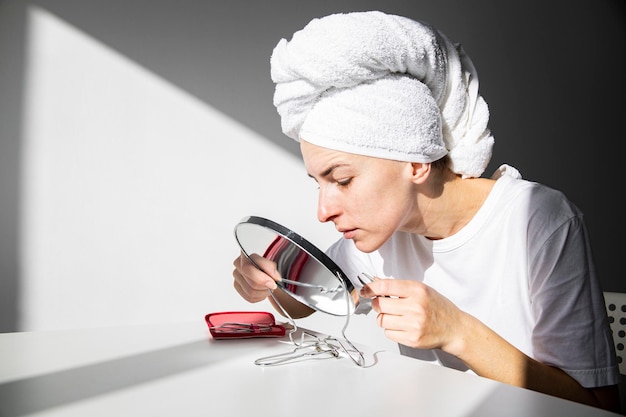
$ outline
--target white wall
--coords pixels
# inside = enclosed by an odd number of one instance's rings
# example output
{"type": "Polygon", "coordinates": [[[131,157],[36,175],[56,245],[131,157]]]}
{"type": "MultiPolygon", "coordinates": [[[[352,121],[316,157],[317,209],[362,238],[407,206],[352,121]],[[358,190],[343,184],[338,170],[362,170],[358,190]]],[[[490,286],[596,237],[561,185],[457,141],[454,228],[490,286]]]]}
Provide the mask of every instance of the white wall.
{"type": "MultiPolygon", "coordinates": [[[[38,330],[162,322],[200,320],[206,312],[236,309],[271,308],[267,302],[254,307],[241,300],[232,287],[232,261],[238,253],[232,227],[245,215],[261,215],[289,226],[324,248],[337,236],[330,226],[322,227],[315,221],[316,185],[307,177],[300,160],[278,147],[269,145],[253,132],[41,8],[31,6],[28,13],[28,37],[23,161],[22,270],[20,330],[38,330]]],[[[327,329],[335,333],[341,331],[343,319],[329,320],[327,329]]],[[[320,329],[326,321],[314,318],[300,323],[320,329]]],[[[357,325],[365,319],[356,318],[350,329],[357,325]]]]}
{"type": "Polygon", "coordinates": [[[304,226],[315,219],[315,186],[304,171],[300,160],[260,139],[258,135],[46,11],[36,7],[29,9],[27,94],[24,113],[24,193],[22,229],[23,282],[21,330],[196,319],[209,310],[245,307],[232,290],[232,261],[238,253],[232,230],[237,221],[248,214],[264,215],[287,224],[297,224],[312,238],[326,244],[323,228],[304,226]],[[297,190],[284,195],[284,189],[297,190]]]}

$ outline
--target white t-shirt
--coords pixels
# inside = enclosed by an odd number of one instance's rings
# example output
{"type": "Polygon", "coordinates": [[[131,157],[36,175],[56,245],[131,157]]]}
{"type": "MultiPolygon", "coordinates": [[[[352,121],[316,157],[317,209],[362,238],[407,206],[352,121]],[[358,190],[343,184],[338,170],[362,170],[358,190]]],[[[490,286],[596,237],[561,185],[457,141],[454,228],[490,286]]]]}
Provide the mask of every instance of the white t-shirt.
{"type": "MultiPolygon", "coordinates": [[[[464,228],[449,238],[434,241],[417,234],[397,232],[378,250],[369,254],[359,252],[351,240],[340,239],[326,251],[358,288],[357,274],[365,272],[378,277],[416,280],[422,281],[444,295],[462,310],[474,316],[524,353],[544,363],[561,368],[585,387],[605,386],[619,383],[619,372],[615,358],[613,341],[606,313],[602,290],[596,276],[589,241],[581,212],[560,192],[539,184],[516,177],[517,171],[504,168],[482,207],[464,228]]],[[[436,360],[443,365],[463,370],[468,368],[457,359],[438,350],[426,351],[399,345],[402,354],[428,360],[436,360]]]]}

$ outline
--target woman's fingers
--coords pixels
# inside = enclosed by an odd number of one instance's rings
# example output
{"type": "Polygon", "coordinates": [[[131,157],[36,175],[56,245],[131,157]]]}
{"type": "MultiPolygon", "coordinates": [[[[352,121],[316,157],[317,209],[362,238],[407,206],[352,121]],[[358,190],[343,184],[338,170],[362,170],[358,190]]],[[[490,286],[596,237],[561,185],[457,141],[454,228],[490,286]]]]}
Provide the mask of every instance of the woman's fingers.
{"type": "Polygon", "coordinates": [[[253,263],[243,253],[233,261],[234,271],[233,269],[234,287],[239,294],[245,299],[250,302],[258,302],[263,300],[269,295],[267,289],[277,289],[276,281],[272,276],[280,278],[274,263],[258,255],[252,255],[253,263]],[[271,276],[263,271],[268,271],[271,276]]]}

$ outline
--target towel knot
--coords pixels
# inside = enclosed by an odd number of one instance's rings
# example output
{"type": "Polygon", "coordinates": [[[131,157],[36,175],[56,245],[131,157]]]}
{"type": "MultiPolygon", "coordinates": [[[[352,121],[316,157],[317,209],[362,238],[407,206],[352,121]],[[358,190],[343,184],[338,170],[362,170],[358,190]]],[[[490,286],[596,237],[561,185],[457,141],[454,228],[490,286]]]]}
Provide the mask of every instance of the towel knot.
{"type": "Polygon", "coordinates": [[[303,140],[332,149],[366,155],[412,162],[432,162],[449,153],[453,171],[465,177],[479,177],[490,160],[494,140],[488,128],[489,114],[487,104],[478,92],[478,79],[472,62],[459,45],[452,44],[444,34],[425,23],[376,11],[340,13],[314,19],[288,41],[282,38],[274,49],[270,60],[272,80],[275,84],[274,103],[281,118],[283,133],[297,141],[303,140]]]}

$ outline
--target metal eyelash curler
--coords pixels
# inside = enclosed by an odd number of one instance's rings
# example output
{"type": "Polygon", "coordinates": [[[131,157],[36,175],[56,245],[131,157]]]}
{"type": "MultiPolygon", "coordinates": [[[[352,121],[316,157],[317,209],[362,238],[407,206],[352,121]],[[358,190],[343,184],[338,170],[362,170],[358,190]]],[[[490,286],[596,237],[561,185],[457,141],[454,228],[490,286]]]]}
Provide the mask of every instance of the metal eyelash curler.
{"type": "MultiPolygon", "coordinates": [[[[358,366],[363,367],[366,363],[362,352],[358,350],[345,334],[345,332],[349,324],[349,313],[346,317],[346,320],[342,329],[342,337],[350,348],[348,348],[338,339],[330,336],[323,338],[309,332],[303,331],[299,341],[294,340],[293,336],[298,330],[295,320],[289,315],[282,305],[274,295],[272,290],[267,289],[276,304],[288,320],[291,325],[291,329],[288,334],[290,341],[296,346],[292,351],[264,357],[255,360],[255,365],[266,366],[273,366],[293,362],[303,358],[310,358],[325,355],[325,358],[317,358],[317,359],[340,358],[340,352],[344,353],[358,366]],[[309,339],[305,340],[308,335],[309,339]]],[[[343,285],[347,299],[348,307],[350,302],[349,293],[343,285]]]]}
{"type": "Polygon", "coordinates": [[[213,326],[208,328],[218,333],[253,333],[257,331],[260,332],[268,332],[272,331],[272,326],[270,325],[236,322],[225,322],[217,326],[213,326]]]}
{"type": "Polygon", "coordinates": [[[274,366],[298,361],[298,360],[310,358],[315,359],[320,359],[339,358],[339,351],[334,347],[327,344],[317,336],[308,332],[301,333],[301,340],[297,342],[291,339],[295,346],[293,350],[286,352],[259,358],[253,362],[257,365],[262,366],[274,366]]]}

